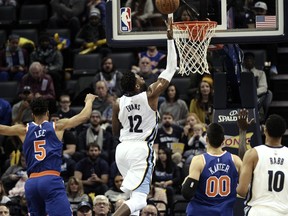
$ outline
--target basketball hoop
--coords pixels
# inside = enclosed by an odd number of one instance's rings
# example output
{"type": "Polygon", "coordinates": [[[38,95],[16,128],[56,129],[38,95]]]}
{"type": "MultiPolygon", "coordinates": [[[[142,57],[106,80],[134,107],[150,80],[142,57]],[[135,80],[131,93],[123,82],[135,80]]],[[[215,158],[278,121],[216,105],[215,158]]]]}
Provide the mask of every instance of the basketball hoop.
{"type": "Polygon", "coordinates": [[[201,74],[206,73],[210,73],[208,69],[207,56],[207,50],[210,43],[211,39],[215,32],[215,29],[217,25],[217,22],[211,21],[187,21],[183,22],[173,22],[173,34],[179,54],[180,61],[179,70],[178,74],[184,75],[184,74],[188,75],[191,73],[199,73],[201,74]]]}

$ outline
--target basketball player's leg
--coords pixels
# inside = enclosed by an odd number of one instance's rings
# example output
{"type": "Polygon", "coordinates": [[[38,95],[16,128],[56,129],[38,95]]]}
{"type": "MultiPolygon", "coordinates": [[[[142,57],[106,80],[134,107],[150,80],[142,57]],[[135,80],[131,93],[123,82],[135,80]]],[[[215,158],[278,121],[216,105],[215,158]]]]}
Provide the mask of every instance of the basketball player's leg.
{"type": "MultiPolygon", "coordinates": [[[[154,165],[154,156],[152,148],[148,148],[147,142],[134,142],[128,143],[126,142],[121,148],[121,144],[117,146],[116,155],[116,164],[124,178],[123,182],[121,186],[121,190],[125,192],[129,192],[134,191],[138,188],[143,184],[145,178],[148,177],[149,181],[152,177],[152,173],[154,165]]],[[[149,194],[149,186],[147,192],[149,194]]]]}
{"type": "Polygon", "coordinates": [[[25,194],[27,205],[28,211],[30,216],[46,215],[45,204],[44,199],[43,201],[41,191],[39,191],[37,187],[38,185],[37,179],[35,178],[31,178],[33,179],[28,179],[25,184],[25,194]]]}
{"type": "Polygon", "coordinates": [[[117,167],[119,171],[123,177],[124,178],[125,178],[130,167],[125,155],[126,155],[126,151],[125,146],[120,143],[116,148],[115,159],[117,167]]]}
{"type": "MultiPolygon", "coordinates": [[[[70,216],[72,215],[72,211],[71,206],[68,200],[64,184],[62,178],[58,176],[50,176],[50,181],[49,179],[50,184],[45,197],[46,211],[49,216],[70,216]]],[[[46,186],[47,188],[47,183],[46,186]]]]}
{"type": "Polygon", "coordinates": [[[124,202],[120,207],[114,214],[114,216],[137,215],[139,215],[139,210],[146,206],[146,202],[147,196],[150,190],[150,185],[152,176],[154,156],[153,151],[147,147],[147,142],[144,146],[140,144],[136,146],[134,142],[134,147],[137,146],[137,149],[129,148],[130,154],[125,154],[129,156],[124,159],[129,163],[130,167],[125,177],[120,190],[127,191],[132,191],[131,196],[129,200],[124,202]]]}

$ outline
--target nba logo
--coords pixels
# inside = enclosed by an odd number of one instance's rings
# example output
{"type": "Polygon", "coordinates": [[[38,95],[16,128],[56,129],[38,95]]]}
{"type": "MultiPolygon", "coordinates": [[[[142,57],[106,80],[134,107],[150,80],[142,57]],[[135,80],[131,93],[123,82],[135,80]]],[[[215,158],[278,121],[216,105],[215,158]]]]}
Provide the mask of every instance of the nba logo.
{"type": "Polygon", "coordinates": [[[131,8],[127,7],[123,7],[121,8],[120,9],[121,19],[120,19],[121,21],[120,26],[120,30],[123,32],[130,32],[132,29],[131,12],[131,8]]]}

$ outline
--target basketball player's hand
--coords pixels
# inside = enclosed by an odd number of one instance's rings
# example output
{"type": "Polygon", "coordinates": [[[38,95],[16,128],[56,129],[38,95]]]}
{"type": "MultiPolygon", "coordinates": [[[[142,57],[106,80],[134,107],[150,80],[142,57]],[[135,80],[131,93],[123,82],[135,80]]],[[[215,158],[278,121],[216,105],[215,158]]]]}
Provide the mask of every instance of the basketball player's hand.
{"type": "Polygon", "coordinates": [[[248,110],[244,109],[240,109],[238,113],[237,121],[238,127],[241,129],[239,130],[247,131],[248,127],[253,123],[255,122],[253,117],[249,122],[248,117],[248,110]]]}
{"type": "Polygon", "coordinates": [[[93,94],[89,94],[91,93],[87,94],[85,99],[85,103],[89,101],[93,101],[92,102],[94,101],[96,97],[99,97],[93,94]]]}
{"type": "Polygon", "coordinates": [[[173,38],[173,29],[172,22],[173,24],[172,17],[168,17],[168,19],[169,20],[165,21],[165,23],[167,27],[167,38],[170,40],[174,39],[173,38]]]}

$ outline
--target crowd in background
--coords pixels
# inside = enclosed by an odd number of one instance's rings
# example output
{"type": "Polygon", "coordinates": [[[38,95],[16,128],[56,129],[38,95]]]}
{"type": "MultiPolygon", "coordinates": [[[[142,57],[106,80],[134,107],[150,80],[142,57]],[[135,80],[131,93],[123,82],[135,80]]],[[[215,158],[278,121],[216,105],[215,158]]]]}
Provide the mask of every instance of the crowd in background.
{"type": "MultiPolygon", "coordinates": [[[[112,136],[111,124],[112,116],[112,104],[122,95],[121,81],[124,71],[118,70],[109,54],[115,51],[106,45],[105,34],[105,2],[101,0],[77,1],[52,0],[49,4],[45,0],[41,2],[50,6],[51,15],[47,23],[47,28],[69,28],[71,35],[69,48],[59,47],[59,40],[44,31],[40,34],[38,45],[32,42],[29,46],[21,44],[21,36],[14,34],[10,34],[7,42],[0,52],[0,82],[11,81],[19,82],[17,97],[12,103],[0,98],[0,124],[11,125],[17,123],[25,123],[33,121],[29,104],[34,98],[43,97],[49,101],[50,121],[56,121],[62,118],[70,118],[80,110],[74,110],[72,104],[84,105],[83,95],[89,92],[96,94],[98,98],[93,102],[93,110],[88,122],[76,128],[65,131],[63,138],[63,157],[61,175],[66,185],[68,197],[75,216],[81,210],[98,215],[101,210],[107,215],[115,210],[120,203],[130,196],[119,189],[123,178],[117,168],[114,158],[116,146],[119,142],[117,138],[112,136]],[[81,52],[92,53],[100,53],[103,57],[100,68],[84,89],[76,95],[72,95],[66,92],[65,84],[68,79],[78,79],[64,69],[71,66],[70,57],[81,52]]],[[[213,73],[221,73],[221,68],[213,67],[213,61],[209,61],[211,75],[191,75],[190,80],[189,99],[180,98],[178,86],[171,83],[159,101],[159,111],[161,118],[160,127],[154,144],[157,160],[153,175],[153,182],[148,200],[157,207],[155,215],[158,211],[163,212],[168,211],[173,204],[175,195],[180,194],[181,183],[187,174],[190,162],[193,157],[206,151],[206,127],[212,122],[213,108],[213,73]]],[[[0,175],[0,203],[13,203],[14,209],[24,215],[28,212],[25,206],[24,186],[27,179],[25,159],[21,152],[22,144],[18,137],[0,137],[1,146],[0,175]]],[[[157,80],[158,75],[166,66],[166,53],[154,45],[135,52],[135,64],[130,68],[133,72],[138,74],[145,80],[148,85],[157,80]]],[[[255,68],[255,56],[251,53],[246,53],[242,62],[243,72],[252,72],[257,79],[258,108],[262,117],[262,124],[265,120],[268,107],[266,97],[269,94],[265,71],[255,68]]],[[[126,4],[141,9],[133,20],[139,28],[143,28],[147,22],[148,13],[155,13],[153,7],[148,5],[150,1],[138,1],[146,6],[137,5],[132,1],[127,0],[126,4]]],[[[195,19],[190,10],[184,6],[179,9],[179,20],[195,19]]],[[[35,3],[37,1],[16,1],[0,0],[0,5],[12,5],[18,7],[22,4],[35,3]]],[[[152,22],[158,22],[158,16],[154,14],[152,22]]],[[[213,51],[209,55],[213,59],[213,51]]]]}

